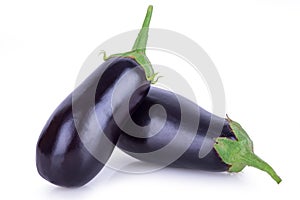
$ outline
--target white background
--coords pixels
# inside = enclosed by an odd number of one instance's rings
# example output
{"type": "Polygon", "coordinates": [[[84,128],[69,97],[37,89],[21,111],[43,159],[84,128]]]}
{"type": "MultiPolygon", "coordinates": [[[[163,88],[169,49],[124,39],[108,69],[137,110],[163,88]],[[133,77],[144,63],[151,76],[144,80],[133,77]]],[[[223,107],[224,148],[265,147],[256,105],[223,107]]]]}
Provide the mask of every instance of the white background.
{"type": "MultiPolygon", "coordinates": [[[[299,185],[299,143],[300,137],[299,128],[299,110],[300,26],[300,2],[295,0],[249,0],[172,1],[116,0],[104,1],[36,1],[31,0],[23,1],[0,1],[0,89],[1,93],[0,116],[1,123],[0,168],[1,186],[0,199],[103,199],[107,198],[138,199],[253,199],[261,198],[280,199],[296,195],[296,185],[299,185]],[[263,172],[249,167],[245,168],[242,173],[231,175],[224,173],[211,173],[199,171],[172,169],[165,169],[152,173],[139,175],[116,172],[106,168],[91,182],[82,188],[74,189],[59,188],[48,183],[38,175],[35,165],[35,145],[41,130],[49,116],[55,108],[73,89],[77,75],[86,57],[100,44],[114,35],[140,27],[148,4],[154,4],[154,9],[151,27],[170,29],[183,34],[197,42],[209,55],[217,67],[225,87],[227,113],[242,124],[254,141],[256,153],[269,162],[283,179],[279,186],[263,172]]],[[[202,106],[210,110],[209,96],[205,94],[200,100],[202,106]]],[[[160,63],[153,55],[154,62],[160,63]]]]}

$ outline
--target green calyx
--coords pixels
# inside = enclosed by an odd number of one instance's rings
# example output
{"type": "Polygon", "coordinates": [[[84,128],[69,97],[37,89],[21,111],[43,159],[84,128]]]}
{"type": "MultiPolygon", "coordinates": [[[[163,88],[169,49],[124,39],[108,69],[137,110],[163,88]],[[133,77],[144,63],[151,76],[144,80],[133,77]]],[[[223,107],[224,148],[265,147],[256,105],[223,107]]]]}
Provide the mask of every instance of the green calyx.
{"type": "Polygon", "coordinates": [[[156,77],[158,73],[154,73],[154,72],[153,68],[145,52],[148,38],[149,26],[151,19],[153,9],[152,5],[148,6],[148,7],[146,15],[141,29],[136,39],[132,49],[131,51],[123,53],[114,54],[107,57],[105,53],[106,52],[100,52],[104,54],[103,59],[105,60],[109,59],[113,57],[126,57],[134,59],[140,66],[144,69],[147,80],[151,82],[153,84],[157,82],[159,77],[156,77]]]}
{"type": "Polygon", "coordinates": [[[281,181],[281,179],[276,173],[270,165],[254,154],[253,149],[253,143],[252,141],[246,132],[241,126],[240,124],[232,120],[227,116],[227,118],[229,125],[237,140],[233,140],[223,137],[218,137],[215,141],[214,148],[224,163],[228,164],[230,166],[228,172],[239,172],[244,169],[246,165],[254,167],[266,172],[279,184],[281,181]]]}

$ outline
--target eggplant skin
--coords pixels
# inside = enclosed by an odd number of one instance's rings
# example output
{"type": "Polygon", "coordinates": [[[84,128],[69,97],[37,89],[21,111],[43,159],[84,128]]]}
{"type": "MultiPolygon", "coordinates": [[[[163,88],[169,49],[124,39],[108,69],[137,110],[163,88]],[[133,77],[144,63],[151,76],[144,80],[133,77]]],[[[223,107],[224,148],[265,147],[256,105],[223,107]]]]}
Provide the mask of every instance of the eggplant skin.
{"type": "MultiPolygon", "coordinates": [[[[208,146],[210,148],[207,155],[200,159],[199,154],[200,148],[204,141],[211,119],[213,124],[222,122],[221,127],[222,131],[220,137],[226,137],[235,140],[235,136],[232,132],[227,121],[210,113],[184,97],[165,90],[154,87],[151,87],[149,92],[140,105],[138,110],[133,113],[132,118],[135,123],[143,127],[153,122],[154,126],[160,124],[162,120],[166,120],[161,130],[153,136],[149,137],[149,129],[141,129],[143,131],[138,134],[146,137],[143,138],[139,137],[135,137],[124,132],[123,131],[118,141],[117,146],[126,153],[140,160],[160,164],[165,164],[164,158],[145,155],[144,153],[154,152],[169,144],[176,135],[179,128],[181,117],[181,109],[188,111],[188,118],[193,119],[200,112],[199,122],[196,135],[190,131],[185,132],[185,137],[190,139],[191,143],[187,150],[183,151],[181,156],[177,159],[167,165],[173,167],[192,169],[198,169],[208,171],[228,171],[229,166],[222,161],[213,147],[214,139],[212,136],[207,136],[212,145],[208,146]],[[157,104],[161,105],[166,110],[166,116],[152,114],[150,119],[149,112],[150,108],[157,104]]],[[[182,149],[182,143],[178,142],[173,150],[182,149]]],[[[187,122],[182,125],[187,131],[191,125],[190,122],[187,122]]],[[[169,152],[171,156],[173,152],[169,152]]]]}
{"type": "Polygon", "coordinates": [[[126,112],[132,113],[137,107],[139,103],[148,93],[150,86],[150,82],[146,79],[144,70],[136,61],[130,58],[122,58],[112,58],[103,63],[61,103],[48,120],[39,137],[36,148],[36,164],[38,172],[43,178],[56,185],[66,187],[78,187],[84,185],[96,176],[103,167],[110,156],[118,139],[120,131],[114,119],[113,115],[117,114],[125,120],[128,114],[118,108],[124,105],[123,99],[132,99],[126,112]],[[116,87],[121,87],[122,93],[118,93],[117,100],[114,105],[112,102],[113,92],[116,87]],[[82,141],[83,137],[87,143],[92,142],[96,145],[87,148],[82,141]],[[87,96],[94,95],[93,104],[87,103],[87,96]],[[98,127],[95,126],[100,126],[104,134],[95,133],[98,127]],[[101,163],[97,158],[91,152],[99,153],[101,158],[101,163]],[[95,113],[97,118],[97,124],[91,118],[95,113]],[[117,84],[125,77],[126,84],[117,84]],[[76,104],[76,121],[74,118],[74,104],[76,104]],[[111,143],[108,146],[104,141],[108,139],[111,143]],[[129,93],[130,89],[135,92],[129,93]]]}

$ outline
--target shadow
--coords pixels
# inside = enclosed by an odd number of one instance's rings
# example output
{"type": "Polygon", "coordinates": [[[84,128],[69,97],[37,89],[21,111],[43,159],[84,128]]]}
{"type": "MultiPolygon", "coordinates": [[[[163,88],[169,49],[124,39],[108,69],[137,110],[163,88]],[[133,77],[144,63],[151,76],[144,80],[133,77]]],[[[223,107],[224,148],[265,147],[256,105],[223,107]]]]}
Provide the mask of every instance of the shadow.
{"type": "Polygon", "coordinates": [[[67,188],[53,185],[52,184],[48,186],[46,195],[52,199],[66,199],[66,200],[70,199],[75,200],[80,199],[80,200],[84,199],[89,196],[89,194],[93,192],[95,190],[99,191],[100,190],[105,190],[105,186],[107,186],[110,181],[113,174],[117,173],[117,171],[110,169],[106,167],[103,167],[102,169],[97,176],[96,176],[89,182],[85,185],[80,187],[67,188]]]}
{"type": "Polygon", "coordinates": [[[52,199],[66,199],[66,200],[70,199],[74,200],[79,199],[81,199],[85,197],[86,194],[87,196],[91,188],[87,185],[80,187],[71,188],[67,188],[56,186],[53,189],[53,185],[48,186],[50,187],[52,187],[47,190],[47,197],[49,197],[52,199]]]}
{"type": "MultiPolygon", "coordinates": [[[[132,175],[137,176],[141,176],[149,174],[156,174],[154,175],[166,179],[172,179],[172,181],[176,181],[181,182],[184,178],[194,182],[211,182],[212,184],[217,183],[221,183],[221,184],[230,182],[234,182],[237,184],[244,184],[248,183],[244,180],[243,172],[238,173],[218,172],[213,172],[205,171],[197,169],[190,169],[170,167],[164,167],[150,163],[137,160],[123,166],[118,169],[114,169],[110,168],[109,170],[114,171],[114,173],[110,173],[109,182],[114,183],[112,182],[125,179],[132,175]]],[[[101,179],[101,174],[98,178],[101,179]]]]}
{"type": "Polygon", "coordinates": [[[69,188],[57,187],[49,189],[47,193],[51,198],[72,199],[73,200],[85,198],[86,194],[88,194],[94,190],[104,190],[108,187],[117,182],[128,179],[131,176],[143,176],[151,174],[156,174],[154,175],[163,179],[168,179],[173,182],[177,182],[180,184],[185,181],[202,184],[207,183],[214,185],[216,184],[220,185],[229,183],[233,183],[237,185],[243,185],[247,184],[247,183],[242,172],[238,173],[218,172],[213,172],[205,171],[197,169],[190,169],[170,167],[165,167],[154,164],[148,162],[140,161],[134,158],[128,160],[124,158],[123,159],[117,156],[116,157],[112,156],[105,167],[104,167],[97,176],[84,186],[76,188],[69,188]]]}

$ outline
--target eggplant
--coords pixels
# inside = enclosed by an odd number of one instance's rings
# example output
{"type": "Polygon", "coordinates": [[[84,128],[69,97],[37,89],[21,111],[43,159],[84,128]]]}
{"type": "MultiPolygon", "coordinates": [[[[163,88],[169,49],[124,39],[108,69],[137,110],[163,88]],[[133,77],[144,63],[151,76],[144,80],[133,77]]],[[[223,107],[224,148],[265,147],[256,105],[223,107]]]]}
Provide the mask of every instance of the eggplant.
{"type": "Polygon", "coordinates": [[[150,90],[146,98],[144,98],[140,106],[131,116],[133,121],[140,126],[145,128],[141,128],[128,132],[122,131],[121,135],[118,140],[117,146],[123,151],[132,156],[143,161],[154,163],[165,166],[211,171],[220,172],[224,171],[233,172],[240,172],[246,165],[255,167],[268,173],[277,183],[281,183],[281,179],[276,173],[271,166],[254,154],[253,149],[253,143],[243,128],[236,122],[228,118],[225,119],[212,114],[184,97],[168,91],[151,86],[150,90]],[[151,133],[150,123],[152,127],[162,127],[155,134],[151,133]],[[163,106],[164,112],[159,109],[152,109],[158,105],[163,106]],[[179,129],[184,130],[183,136],[177,138],[180,131],[179,129]],[[186,112],[188,115],[182,124],[182,117],[186,112]],[[195,126],[195,120],[192,120],[197,118],[196,129],[190,128],[195,126]],[[165,151],[159,151],[168,146],[165,151]]]}
{"type": "Polygon", "coordinates": [[[57,108],[48,120],[41,133],[36,146],[36,165],[38,173],[46,180],[56,185],[66,187],[78,187],[84,185],[96,176],[103,167],[110,156],[119,137],[119,127],[128,116],[131,113],[135,110],[143,98],[147,95],[151,83],[155,82],[155,74],[145,53],[148,35],[148,31],[153,8],[149,5],[143,25],[131,51],[119,54],[115,54],[108,57],[104,54],[105,62],[101,65],[78,86],[57,108]]]}

